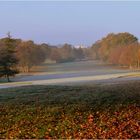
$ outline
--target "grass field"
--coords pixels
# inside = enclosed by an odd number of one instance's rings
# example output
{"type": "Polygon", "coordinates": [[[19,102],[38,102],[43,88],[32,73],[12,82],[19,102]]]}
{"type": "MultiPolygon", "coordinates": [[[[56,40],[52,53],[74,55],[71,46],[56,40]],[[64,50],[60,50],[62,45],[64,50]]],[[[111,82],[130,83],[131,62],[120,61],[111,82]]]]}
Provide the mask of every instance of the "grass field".
{"type": "Polygon", "coordinates": [[[13,139],[20,138],[22,139],[27,138],[45,138],[49,139],[60,138],[76,138],[80,139],[85,138],[120,138],[118,139],[127,138],[140,138],[140,82],[132,82],[120,84],[108,85],[101,85],[79,86],[34,86],[20,87],[8,89],[0,89],[0,138],[9,138],[13,139]]]}
{"type": "Polygon", "coordinates": [[[42,72],[57,73],[63,73],[72,72],[87,71],[101,70],[101,69],[105,70],[109,71],[107,70],[112,70],[112,68],[116,70],[123,70],[127,71],[128,69],[116,66],[115,66],[108,64],[105,63],[98,60],[89,60],[87,61],[77,61],[73,62],[57,63],[43,63],[43,64],[32,69],[32,72],[42,72]]]}

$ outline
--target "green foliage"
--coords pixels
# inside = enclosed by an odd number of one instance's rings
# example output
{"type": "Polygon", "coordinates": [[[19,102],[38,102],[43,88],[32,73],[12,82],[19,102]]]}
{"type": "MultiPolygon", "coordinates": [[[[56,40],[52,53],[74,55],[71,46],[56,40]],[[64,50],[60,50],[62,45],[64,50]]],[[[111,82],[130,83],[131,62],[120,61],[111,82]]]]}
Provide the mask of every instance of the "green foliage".
{"type": "Polygon", "coordinates": [[[17,65],[18,61],[15,55],[15,45],[14,47],[15,40],[10,38],[6,38],[2,40],[0,46],[0,77],[4,77],[3,76],[7,77],[8,82],[9,80],[9,76],[13,76],[18,73],[18,72],[15,66],[17,65]]]}

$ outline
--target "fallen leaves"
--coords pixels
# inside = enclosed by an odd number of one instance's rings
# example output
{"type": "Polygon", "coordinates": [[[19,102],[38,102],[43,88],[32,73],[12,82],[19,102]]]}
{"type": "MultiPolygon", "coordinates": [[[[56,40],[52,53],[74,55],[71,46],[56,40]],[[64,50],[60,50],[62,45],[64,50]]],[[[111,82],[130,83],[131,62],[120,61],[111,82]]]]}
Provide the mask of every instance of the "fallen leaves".
{"type": "Polygon", "coordinates": [[[140,91],[139,84],[136,86],[138,90],[131,92],[128,90],[128,86],[113,87],[98,88],[72,87],[66,87],[68,88],[60,87],[50,87],[50,89],[42,87],[31,90],[30,87],[24,94],[20,89],[12,91],[7,91],[0,96],[6,96],[16,96],[12,94],[17,94],[15,95],[19,97],[15,99],[10,99],[5,101],[1,100],[0,105],[0,138],[3,139],[61,139],[140,139],[140,117],[139,94],[139,89],[140,91]],[[123,93],[125,96],[121,97],[123,93]],[[40,88],[41,90],[42,93],[40,93],[40,88]],[[122,93],[123,87],[124,89],[122,93]]]}

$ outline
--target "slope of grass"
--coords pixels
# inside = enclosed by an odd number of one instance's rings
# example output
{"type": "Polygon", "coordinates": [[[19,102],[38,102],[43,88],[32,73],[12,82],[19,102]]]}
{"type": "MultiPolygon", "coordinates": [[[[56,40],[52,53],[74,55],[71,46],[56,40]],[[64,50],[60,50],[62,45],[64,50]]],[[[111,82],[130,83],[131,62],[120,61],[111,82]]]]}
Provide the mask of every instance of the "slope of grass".
{"type": "Polygon", "coordinates": [[[0,138],[38,138],[79,138],[140,138],[140,123],[140,82],[132,82],[119,85],[102,85],[80,86],[31,86],[15,88],[7,89],[0,90],[0,138]]]}

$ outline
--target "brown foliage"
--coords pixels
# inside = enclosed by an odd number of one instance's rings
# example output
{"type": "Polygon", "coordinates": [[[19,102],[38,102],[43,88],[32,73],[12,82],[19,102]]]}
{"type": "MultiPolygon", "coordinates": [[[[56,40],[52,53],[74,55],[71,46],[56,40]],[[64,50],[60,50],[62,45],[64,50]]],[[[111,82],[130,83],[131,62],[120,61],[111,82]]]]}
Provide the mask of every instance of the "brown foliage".
{"type": "Polygon", "coordinates": [[[25,72],[29,72],[29,71],[32,67],[33,66],[39,65],[41,63],[45,61],[46,55],[43,49],[39,46],[35,44],[31,41],[22,41],[17,47],[17,58],[19,59],[19,63],[18,65],[21,70],[21,71],[25,72]]]}

